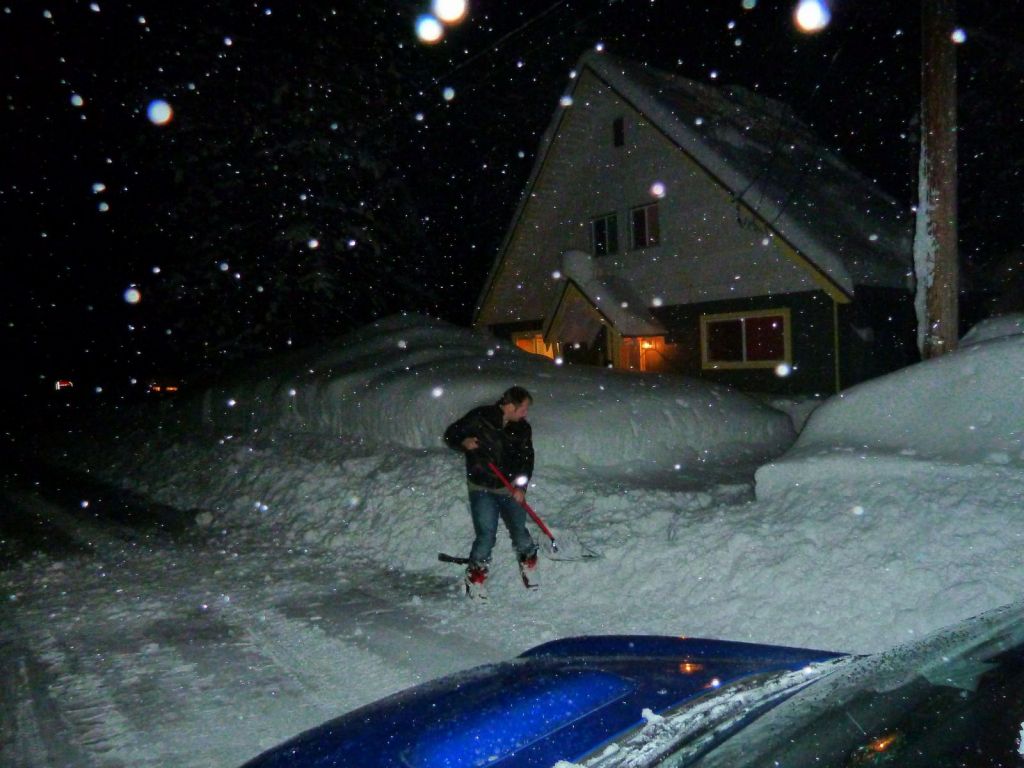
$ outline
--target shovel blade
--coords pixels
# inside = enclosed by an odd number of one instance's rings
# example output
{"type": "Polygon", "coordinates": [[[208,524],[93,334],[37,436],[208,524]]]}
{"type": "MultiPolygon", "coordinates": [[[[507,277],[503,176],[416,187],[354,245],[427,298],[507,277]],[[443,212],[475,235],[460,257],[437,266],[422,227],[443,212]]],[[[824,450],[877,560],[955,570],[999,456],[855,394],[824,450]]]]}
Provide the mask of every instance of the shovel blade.
{"type": "Polygon", "coordinates": [[[574,535],[570,533],[558,533],[554,538],[545,540],[541,550],[547,558],[556,561],[580,561],[601,559],[602,555],[592,548],[582,542],[574,535]]]}

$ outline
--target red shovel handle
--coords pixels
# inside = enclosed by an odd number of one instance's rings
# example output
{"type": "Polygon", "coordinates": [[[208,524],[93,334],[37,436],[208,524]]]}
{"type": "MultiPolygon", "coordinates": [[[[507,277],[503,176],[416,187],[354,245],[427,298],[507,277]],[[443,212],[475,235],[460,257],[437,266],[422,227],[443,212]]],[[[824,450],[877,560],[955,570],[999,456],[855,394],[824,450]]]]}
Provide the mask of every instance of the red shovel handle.
{"type": "MultiPolygon", "coordinates": [[[[554,536],[540,517],[525,500],[518,501],[524,509],[543,532],[551,541],[553,550],[557,551],[554,536]]],[[[494,463],[488,463],[488,466],[494,474],[511,493],[517,490],[498,468],[494,463]]]]}

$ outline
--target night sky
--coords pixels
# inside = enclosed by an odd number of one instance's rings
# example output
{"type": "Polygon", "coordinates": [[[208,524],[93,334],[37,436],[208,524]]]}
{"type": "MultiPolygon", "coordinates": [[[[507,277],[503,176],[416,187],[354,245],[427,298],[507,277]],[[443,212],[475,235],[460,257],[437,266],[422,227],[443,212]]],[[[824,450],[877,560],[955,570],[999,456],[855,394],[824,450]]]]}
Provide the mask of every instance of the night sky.
{"type": "MultiPolygon", "coordinates": [[[[827,142],[909,208],[916,202],[920,52],[918,3],[886,0],[834,0],[830,26],[812,37],[794,29],[791,3],[745,0],[471,1],[467,17],[434,46],[418,42],[413,25],[430,1],[412,2],[86,2],[24,2],[0,5],[4,135],[0,195],[3,218],[2,352],[17,363],[5,379],[9,402],[51,390],[57,378],[74,378],[78,389],[121,397],[160,375],[194,380],[246,358],[306,345],[403,308],[466,324],[534,159],[536,148],[578,55],[594,45],[696,80],[741,85],[790,104],[827,142]],[[153,123],[146,108],[160,98],[174,111],[165,124],[153,123]]],[[[970,286],[996,285],[1022,249],[1024,54],[1024,3],[1011,0],[961,0],[958,20],[967,38],[959,45],[961,258],[970,286]]]]}

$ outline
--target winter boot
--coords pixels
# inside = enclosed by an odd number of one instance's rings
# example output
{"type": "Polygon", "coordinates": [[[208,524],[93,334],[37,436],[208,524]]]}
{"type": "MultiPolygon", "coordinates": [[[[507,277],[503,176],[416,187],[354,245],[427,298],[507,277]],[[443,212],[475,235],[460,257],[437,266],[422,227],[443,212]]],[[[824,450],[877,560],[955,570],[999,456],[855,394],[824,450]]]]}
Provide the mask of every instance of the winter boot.
{"type": "Polygon", "coordinates": [[[465,592],[468,597],[479,600],[487,600],[487,595],[485,582],[488,576],[488,566],[471,562],[467,567],[464,583],[465,583],[465,592]]]}
{"type": "Polygon", "coordinates": [[[531,554],[526,556],[520,556],[519,561],[519,569],[524,586],[529,589],[535,589],[539,587],[538,570],[538,559],[535,551],[531,554]]]}

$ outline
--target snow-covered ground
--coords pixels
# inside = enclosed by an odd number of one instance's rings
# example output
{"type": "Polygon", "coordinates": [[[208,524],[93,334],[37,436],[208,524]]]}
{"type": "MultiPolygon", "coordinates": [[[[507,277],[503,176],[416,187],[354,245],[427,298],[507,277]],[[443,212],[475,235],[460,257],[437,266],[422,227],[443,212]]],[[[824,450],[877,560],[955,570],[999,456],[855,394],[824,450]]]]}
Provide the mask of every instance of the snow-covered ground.
{"type": "Polygon", "coordinates": [[[1024,412],[1015,402],[1024,380],[1024,338],[1012,322],[956,353],[849,390],[816,409],[793,444],[807,409],[792,403],[797,419],[734,392],[681,378],[558,366],[479,335],[420,317],[399,317],[376,324],[336,345],[244,371],[198,398],[166,402],[157,411],[77,432],[63,440],[61,462],[89,480],[72,506],[23,489],[4,492],[5,509],[51,531],[52,548],[0,571],[0,764],[15,766],[231,766],[322,720],[439,674],[511,656],[547,639],[583,633],[664,633],[872,652],[1019,597],[1024,587],[1019,510],[1024,496],[1024,412]],[[604,553],[598,562],[542,562],[542,590],[522,590],[505,534],[498,541],[488,604],[470,603],[459,594],[459,568],[437,562],[437,551],[466,552],[471,536],[460,456],[443,447],[439,436],[448,422],[515,383],[530,388],[538,464],[528,498],[559,535],[604,553]],[[114,503],[136,509],[134,524],[107,521],[114,503]],[[147,519],[182,520],[185,530],[175,533],[145,526],[147,519]]]}

